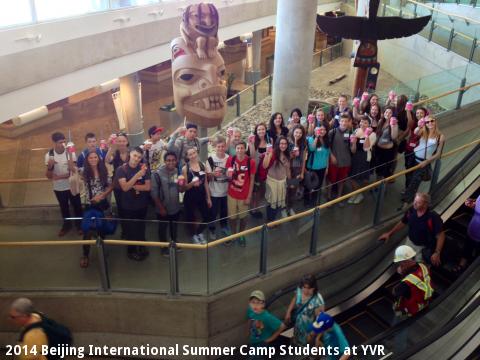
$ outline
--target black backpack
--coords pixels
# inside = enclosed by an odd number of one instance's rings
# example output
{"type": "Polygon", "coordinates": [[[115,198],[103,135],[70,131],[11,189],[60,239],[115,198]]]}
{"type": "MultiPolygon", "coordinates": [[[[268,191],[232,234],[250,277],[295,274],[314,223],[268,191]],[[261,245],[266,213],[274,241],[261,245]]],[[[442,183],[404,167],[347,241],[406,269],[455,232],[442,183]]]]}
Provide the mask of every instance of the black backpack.
{"type": "MultiPolygon", "coordinates": [[[[64,346],[66,345],[71,346],[73,342],[73,338],[70,330],[65,326],[51,319],[40,313],[35,313],[41,317],[41,321],[31,324],[24,328],[20,335],[19,341],[23,343],[23,339],[26,333],[31,330],[36,328],[40,328],[44,331],[46,335],[48,340],[48,344],[49,348],[64,346]]],[[[61,358],[60,355],[50,355],[46,355],[48,360],[58,360],[61,358]]]]}

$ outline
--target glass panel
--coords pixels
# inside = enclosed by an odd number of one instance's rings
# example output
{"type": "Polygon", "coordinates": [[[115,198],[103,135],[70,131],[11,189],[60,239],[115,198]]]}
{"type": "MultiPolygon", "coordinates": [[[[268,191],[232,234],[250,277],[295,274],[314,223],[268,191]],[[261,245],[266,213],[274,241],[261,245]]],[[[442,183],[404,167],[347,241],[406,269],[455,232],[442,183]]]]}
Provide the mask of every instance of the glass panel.
{"type": "Polygon", "coordinates": [[[110,0],[110,5],[112,9],[125,7],[134,6],[145,5],[150,4],[157,3],[160,1],[158,0],[110,0]]]}
{"type": "Polygon", "coordinates": [[[308,256],[309,252],[312,233],[313,221],[313,215],[309,214],[295,220],[284,223],[268,229],[267,238],[268,239],[267,266],[269,270],[291,263],[308,256]]]}
{"type": "MultiPolygon", "coordinates": [[[[73,245],[69,246],[41,246],[1,247],[0,256],[0,263],[1,283],[2,290],[12,289],[19,290],[42,289],[53,289],[57,288],[66,289],[73,289],[77,288],[88,289],[100,289],[100,283],[97,259],[96,254],[96,249],[92,246],[91,253],[90,266],[84,269],[79,266],[79,261],[82,253],[82,249],[81,245],[73,245]]],[[[43,232],[43,226],[41,230],[37,230],[39,235],[43,232]]],[[[2,228],[2,237],[5,232],[2,228]]]]}
{"type": "Polygon", "coordinates": [[[231,242],[208,247],[208,274],[209,294],[217,292],[254,277],[259,273],[260,258],[261,238],[262,230],[245,237],[245,247],[241,246],[242,244],[238,238],[231,242]]]}
{"type": "Polygon", "coordinates": [[[28,23],[33,21],[32,18],[30,4],[30,0],[18,0],[14,1],[4,1],[0,2],[0,27],[5,27],[13,25],[22,24],[28,23]]]}
{"type": "Polygon", "coordinates": [[[197,295],[206,295],[208,292],[208,250],[199,248],[197,249],[181,249],[181,252],[177,256],[177,266],[179,286],[179,292],[182,294],[197,295]]]}
{"type": "Polygon", "coordinates": [[[253,88],[249,88],[239,94],[240,104],[240,114],[243,114],[253,106],[253,88]]]}
{"type": "Polygon", "coordinates": [[[97,11],[108,10],[108,3],[104,1],[100,0],[80,1],[76,0],[35,0],[35,4],[38,21],[41,21],[84,14],[97,11]]]}
{"type": "Polygon", "coordinates": [[[270,79],[266,78],[257,83],[257,103],[258,103],[264,99],[269,96],[269,80],[270,79]]]}

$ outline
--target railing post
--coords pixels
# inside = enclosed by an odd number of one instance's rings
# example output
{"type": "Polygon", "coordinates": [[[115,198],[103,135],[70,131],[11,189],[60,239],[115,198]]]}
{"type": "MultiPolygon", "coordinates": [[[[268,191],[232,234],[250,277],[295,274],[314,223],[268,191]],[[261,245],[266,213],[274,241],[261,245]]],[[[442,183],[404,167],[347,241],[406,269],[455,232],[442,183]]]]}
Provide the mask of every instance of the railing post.
{"type": "Polygon", "coordinates": [[[420,88],[421,78],[418,79],[418,80],[416,92],[414,98],[414,102],[418,102],[420,98],[420,88]]]}
{"type": "Polygon", "coordinates": [[[474,38],[472,42],[472,46],[470,51],[469,60],[470,62],[473,61],[474,54],[477,47],[477,38],[474,38]]]}
{"type": "Polygon", "coordinates": [[[272,95],[272,87],[273,77],[271,74],[268,79],[268,83],[269,89],[268,91],[269,95],[272,95]]]}
{"type": "Polygon", "coordinates": [[[240,93],[237,93],[236,96],[236,116],[239,117],[240,115],[240,93]]]}
{"type": "Polygon", "coordinates": [[[432,20],[430,29],[429,34],[428,40],[429,42],[432,41],[433,33],[433,32],[435,28],[435,22],[436,21],[432,20]]]}
{"type": "Polygon", "coordinates": [[[260,260],[260,274],[264,276],[267,272],[267,265],[268,243],[268,228],[266,224],[264,224],[262,229],[261,238],[260,260]]]}
{"type": "Polygon", "coordinates": [[[171,241],[169,245],[169,266],[170,286],[169,295],[174,296],[178,294],[179,290],[178,278],[176,250],[177,246],[175,241],[171,241]]]}
{"type": "Polygon", "coordinates": [[[439,159],[435,161],[434,167],[432,173],[431,181],[430,184],[429,193],[432,193],[433,190],[436,186],[438,182],[439,177],[441,168],[441,159],[439,159]]]}
{"type": "Polygon", "coordinates": [[[398,16],[401,17],[402,17],[403,13],[403,9],[400,3],[399,7],[400,5],[399,12],[398,16]]]}
{"type": "Polygon", "coordinates": [[[386,2],[383,4],[382,15],[384,17],[386,13],[386,9],[387,5],[386,2]]]}
{"type": "Polygon", "coordinates": [[[416,17],[417,19],[417,5],[415,2],[414,7],[414,15],[413,13],[415,19],[416,17]]]}
{"type": "Polygon", "coordinates": [[[312,256],[316,255],[317,251],[317,244],[319,236],[319,232],[320,212],[320,208],[316,207],[313,213],[313,219],[312,234],[310,244],[310,256],[312,256]]]}
{"type": "MultiPolygon", "coordinates": [[[[460,90],[458,96],[457,100],[456,109],[459,109],[461,106],[462,101],[465,90],[460,90]]],[[[461,82],[460,88],[461,86],[461,88],[465,87],[466,83],[466,78],[464,77],[461,82]]]]}
{"type": "Polygon", "coordinates": [[[333,61],[333,48],[335,46],[330,47],[330,61],[333,61]]]}
{"type": "Polygon", "coordinates": [[[257,82],[255,82],[253,86],[253,105],[254,107],[257,103],[257,82]]]}
{"type": "Polygon", "coordinates": [[[102,291],[107,292],[110,290],[110,283],[108,273],[108,269],[106,261],[103,239],[99,236],[98,235],[96,241],[97,255],[98,253],[99,267],[100,275],[102,291]]]}
{"type": "Polygon", "coordinates": [[[453,40],[455,36],[455,31],[453,27],[450,32],[450,34],[447,47],[447,51],[450,51],[452,46],[453,40]]]}
{"type": "Polygon", "coordinates": [[[319,61],[319,67],[321,67],[323,62],[323,48],[320,52],[319,61]]]}
{"type": "Polygon", "coordinates": [[[375,226],[379,224],[380,222],[380,217],[381,211],[383,207],[383,204],[385,192],[385,182],[382,182],[379,187],[376,201],[374,214],[373,221],[373,225],[375,226]]]}

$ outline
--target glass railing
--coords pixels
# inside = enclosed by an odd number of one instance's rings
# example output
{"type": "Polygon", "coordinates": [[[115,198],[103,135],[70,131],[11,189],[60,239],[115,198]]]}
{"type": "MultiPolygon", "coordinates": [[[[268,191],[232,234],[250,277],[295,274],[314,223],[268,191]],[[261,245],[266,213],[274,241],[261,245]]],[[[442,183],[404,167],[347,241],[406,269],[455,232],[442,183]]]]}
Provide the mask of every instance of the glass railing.
{"type": "Polygon", "coordinates": [[[452,51],[475,63],[480,64],[480,52],[479,48],[480,26],[480,22],[453,14],[449,14],[445,12],[436,10],[429,6],[413,2],[400,3],[387,0],[381,3],[379,10],[379,15],[384,16],[398,16],[406,18],[415,18],[417,17],[431,15],[431,20],[419,34],[427,39],[436,43],[447,49],[448,51],[452,51]]]}
{"type": "MultiPolygon", "coordinates": [[[[260,102],[268,97],[272,94],[273,75],[269,75],[255,83],[255,84],[244,89],[227,99],[227,113],[218,129],[233,125],[242,116],[253,108],[260,102]]],[[[312,71],[338,58],[342,57],[343,53],[343,43],[339,43],[314,53],[312,59],[312,71]]]]}
{"type": "MultiPolygon", "coordinates": [[[[112,291],[196,295],[214,294],[243,282],[305,258],[313,256],[358,234],[364,230],[401,214],[401,192],[404,188],[404,171],[392,177],[371,184],[357,192],[312,208],[300,201],[295,204],[296,215],[267,223],[262,219],[249,218],[247,231],[214,240],[207,237],[208,244],[193,244],[189,230],[193,224],[177,223],[178,234],[175,239],[168,237],[161,240],[158,235],[159,220],[145,220],[147,242],[116,240],[121,238],[121,224],[114,234],[102,239],[93,235],[84,240],[75,227],[77,219],[66,220],[71,230],[60,240],[57,235],[64,221],[37,218],[34,222],[26,212],[22,221],[17,220],[10,225],[4,220],[0,237],[0,258],[2,278],[0,288],[7,292],[32,289],[112,291]],[[127,258],[127,245],[144,246],[149,250],[149,255],[140,262],[127,258]],[[84,245],[89,246],[89,267],[80,269],[79,262],[84,253],[84,245]],[[348,204],[348,198],[359,193],[365,197],[360,204],[348,204]],[[30,267],[22,266],[27,262],[34,265],[37,270],[33,275],[30,267]]],[[[420,191],[435,190],[439,180],[437,167],[447,174],[451,169],[464,172],[462,187],[468,186],[479,174],[477,170],[457,169],[463,158],[450,163],[448,158],[457,156],[460,151],[454,150],[435,163],[432,179],[421,184],[420,191]]],[[[467,144],[468,139],[461,136],[448,140],[464,147],[469,152],[480,143],[480,133],[475,141],[467,144]]],[[[480,162],[480,158],[470,156],[466,162],[480,162]]],[[[209,224],[220,228],[218,221],[209,224]]]]}

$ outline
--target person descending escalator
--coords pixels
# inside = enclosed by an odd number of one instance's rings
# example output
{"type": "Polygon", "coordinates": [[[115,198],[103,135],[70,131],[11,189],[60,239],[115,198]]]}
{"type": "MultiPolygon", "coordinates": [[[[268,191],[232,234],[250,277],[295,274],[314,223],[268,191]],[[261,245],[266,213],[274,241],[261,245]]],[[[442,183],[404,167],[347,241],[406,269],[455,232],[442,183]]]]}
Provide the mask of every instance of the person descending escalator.
{"type": "Polygon", "coordinates": [[[395,306],[395,311],[400,312],[404,315],[409,316],[414,316],[420,311],[427,307],[432,297],[434,290],[432,286],[430,271],[426,265],[420,262],[416,262],[414,258],[416,253],[410,246],[402,245],[397,248],[395,252],[394,263],[398,263],[397,272],[404,276],[402,280],[393,290],[393,294],[396,299],[395,306]]]}

